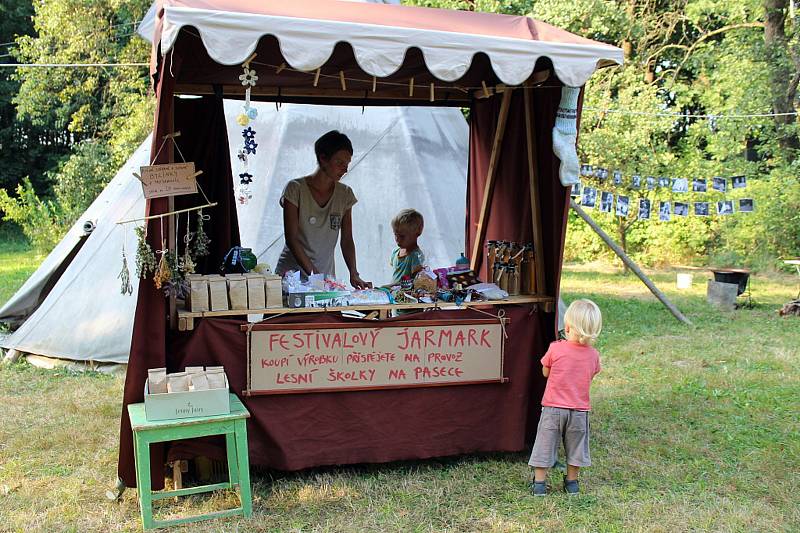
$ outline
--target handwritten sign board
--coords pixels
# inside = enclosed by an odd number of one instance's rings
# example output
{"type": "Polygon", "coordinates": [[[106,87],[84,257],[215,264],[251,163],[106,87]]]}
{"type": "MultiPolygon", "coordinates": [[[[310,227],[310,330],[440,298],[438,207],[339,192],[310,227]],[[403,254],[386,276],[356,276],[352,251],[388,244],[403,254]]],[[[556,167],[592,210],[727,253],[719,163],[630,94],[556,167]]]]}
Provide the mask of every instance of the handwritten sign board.
{"type": "Polygon", "coordinates": [[[373,328],[369,324],[255,325],[249,333],[248,374],[248,394],[270,394],[411,387],[502,382],[503,340],[502,325],[496,320],[473,319],[466,321],[409,321],[373,328]]]}
{"type": "Polygon", "coordinates": [[[169,196],[189,194],[198,192],[195,177],[195,167],[193,162],[164,164],[141,167],[139,179],[142,183],[145,199],[169,196]]]}

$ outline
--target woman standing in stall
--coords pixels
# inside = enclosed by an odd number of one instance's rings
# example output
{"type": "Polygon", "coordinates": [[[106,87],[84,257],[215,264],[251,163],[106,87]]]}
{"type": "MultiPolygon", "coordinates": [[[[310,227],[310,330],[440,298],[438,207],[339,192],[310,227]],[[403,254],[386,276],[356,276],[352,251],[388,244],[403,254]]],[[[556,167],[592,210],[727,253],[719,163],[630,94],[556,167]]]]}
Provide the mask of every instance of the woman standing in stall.
{"type": "Polygon", "coordinates": [[[351,209],[357,200],[351,188],[339,181],[347,171],[353,154],[352,144],[348,137],[333,129],[320,137],[314,146],[318,167],[313,174],[289,181],[281,195],[280,204],[283,209],[284,230],[286,243],[277,264],[276,273],[282,276],[289,270],[300,270],[304,277],[312,273],[323,273],[335,277],[335,244],[340,240],[342,253],[350,274],[349,283],[357,289],[372,287],[371,283],[362,280],[356,266],[356,254],[352,231],[351,209]]]}

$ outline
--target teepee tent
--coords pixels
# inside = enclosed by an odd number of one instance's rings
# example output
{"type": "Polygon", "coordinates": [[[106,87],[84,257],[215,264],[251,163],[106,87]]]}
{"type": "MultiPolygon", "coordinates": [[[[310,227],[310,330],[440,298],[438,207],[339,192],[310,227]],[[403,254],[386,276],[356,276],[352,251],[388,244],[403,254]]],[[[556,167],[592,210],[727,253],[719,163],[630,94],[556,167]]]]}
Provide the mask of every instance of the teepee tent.
{"type": "MultiPolygon", "coordinates": [[[[274,265],[284,244],[281,208],[277,203],[286,181],[314,171],[313,141],[328,130],[337,129],[351,137],[355,153],[344,181],[353,188],[359,201],[353,209],[355,238],[360,271],[368,279],[380,284],[390,281],[388,258],[394,244],[389,220],[401,208],[414,207],[424,214],[427,224],[420,243],[431,265],[451,264],[464,248],[463,215],[467,173],[468,127],[458,108],[389,107],[359,108],[287,104],[257,103],[258,117],[252,124],[260,144],[257,155],[250,157],[247,171],[253,175],[252,197],[247,204],[236,204],[241,242],[255,251],[261,261],[274,265]],[[457,198],[456,204],[434,205],[432,199],[457,198]],[[380,187],[374,185],[380,176],[380,187]]],[[[142,217],[145,206],[141,186],[132,173],[148,163],[150,140],[145,141],[21,289],[0,310],[0,321],[23,324],[0,344],[5,349],[66,359],[127,363],[137,297],[120,294],[121,255],[124,241],[129,268],[134,279],[136,241],[132,225],[124,229],[116,221],[142,217]],[[86,237],[83,226],[89,221],[97,227],[86,237]]],[[[235,156],[241,144],[241,127],[234,121],[242,102],[225,101],[225,111],[235,187],[238,183],[238,173],[244,171],[235,156]]],[[[340,254],[337,258],[337,273],[347,272],[340,254]]],[[[138,280],[133,279],[134,296],[138,289],[138,280]]]]}

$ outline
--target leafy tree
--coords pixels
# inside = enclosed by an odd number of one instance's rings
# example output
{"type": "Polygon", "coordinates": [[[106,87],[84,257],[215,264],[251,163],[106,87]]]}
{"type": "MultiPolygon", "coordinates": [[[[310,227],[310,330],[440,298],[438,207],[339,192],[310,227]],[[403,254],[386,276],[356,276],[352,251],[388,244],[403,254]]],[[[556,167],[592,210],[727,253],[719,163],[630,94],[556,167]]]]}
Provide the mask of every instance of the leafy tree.
{"type": "MultiPolygon", "coordinates": [[[[44,175],[50,187],[44,193],[22,184],[15,197],[7,193],[0,195],[0,206],[6,218],[19,222],[29,237],[40,247],[46,249],[48,241],[42,234],[57,239],[94,198],[151,129],[153,100],[147,96],[149,86],[147,67],[83,67],[79,68],[19,68],[15,76],[20,87],[14,100],[19,120],[57,134],[52,141],[39,142],[44,148],[54,143],[68,148],[68,156],[44,175]],[[42,216],[46,205],[49,216],[42,216]]],[[[36,34],[19,36],[13,54],[22,63],[147,63],[150,45],[135,34],[136,26],[150,4],[145,0],[45,0],[34,5],[33,28],[36,34]]]]}
{"type": "MultiPolygon", "coordinates": [[[[67,147],[61,140],[60,136],[42,126],[33,125],[30,120],[18,120],[12,100],[19,90],[19,83],[14,77],[14,70],[10,68],[0,68],[0,188],[13,188],[26,175],[30,175],[32,184],[41,193],[49,188],[43,173],[67,152],[67,147]]],[[[0,7],[0,63],[13,63],[17,36],[30,34],[34,31],[32,21],[33,7],[30,1],[14,0],[5,0],[0,7]]]]}
{"type": "MultiPolygon", "coordinates": [[[[578,152],[583,162],[624,172],[622,187],[589,180],[589,184],[636,199],[647,196],[656,208],[658,201],[718,200],[721,195],[674,195],[669,189],[645,190],[632,188],[630,178],[632,174],[692,178],[746,174],[750,179],[744,194],[756,199],[756,214],[725,217],[687,217],[664,223],[637,220],[634,202],[627,217],[599,214],[594,217],[608,233],[615,234],[625,250],[644,263],[693,262],[762,263],[778,256],[800,253],[798,222],[789,205],[799,196],[798,185],[789,183],[800,169],[796,147],[798,133],[797,116],[732,118],[726,116],[795,112],[800,69],[796,24],[787,18],[788,0],[745,0],[737,2],[722,0],[578,0],[567,3],[557,0],[540,0],[533,2],[487,2],[427,1],[414,4],[528,15],[589,38],[621,46],[626,60],[624,67],[599,70],[587,83],[578,152]],[[753,235],[767,235],[754,254],[745,252],[753,235]],[[720,114],[718,119],[694,116],[720,114]]],[[[612,254],[583,223],[571,216],[567,240],[566,258],[589,260],[612,254]]]]}

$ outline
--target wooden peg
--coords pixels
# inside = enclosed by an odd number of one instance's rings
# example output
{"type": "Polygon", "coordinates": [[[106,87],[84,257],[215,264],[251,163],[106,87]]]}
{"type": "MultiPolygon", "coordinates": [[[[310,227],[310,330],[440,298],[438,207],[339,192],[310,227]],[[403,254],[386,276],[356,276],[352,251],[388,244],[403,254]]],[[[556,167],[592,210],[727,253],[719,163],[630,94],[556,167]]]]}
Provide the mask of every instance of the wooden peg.
{"type": "Polygon", "coordinates": [[[434,102],[434,95],[435,97],[434,90],[434,83],[431,83],[430,86],[430,96],[429,98],[430,102],[434,102]]]}
{"type": "Polygon", "coordinates": [[[317,87],[319,80],[321,69],[319,68],[317,69],[316,70],[313,85],[315,87],[317,87]]]}
{"type": "Polygon", "coordinates": [[[285,62],[283,62],[276,70],[276,75],[281,73],[281,71],[285,69],[287,66],[285,62]]]}
{"type": "Polygon", "coordinates": [[[181,136],[181,132],[179,131],[171,133],[170,133],[163,136],[162,139],[165,140],[172,138],[175,138],[181,136]]]}
{"type": "Polygon", "coordinates": [[[372,79],[372,91],[373,93],[376,92],[376,84],[377,86],[376,76],[373,76],[372,79]]]}
{"type": "Polygon", "coordinates": [[[409,97],[413,97],[414,85],[414,77],[411,77],[409,81],[409,97]]]}
{"type": "Polygon", "coordinates": [[[481,83],[484,95],[486,98],[490,97],[490,93],[486,84],[482,79],[481,83]]]}
{"type": "Polygon", "coordinates": [[[137,178],[140,182],[144,183],[141,177],[138,173],[134,172],[133,171],[133,176],[137,178]]]}
{"type": "Polygon", "coordinates": [[[343,91],[345,91],[347,90],[345,78],[344,73],[341,69],[339,72],[339,76],[341,85],[343,91]]]}
{"type": "Polygon", "coordinates": [[[242,64],[242,66],[245,68],[249,68],[249,65],[252,60],[257,56],[257,53],[253,52],[242,64]]]}
{"type": "Polygon", "coordinates": [[[495,87],[495,93],[500,94],[502,94],[506,89],[506,85],[501,83],[502,84],[497,84],[495,87]]]}

